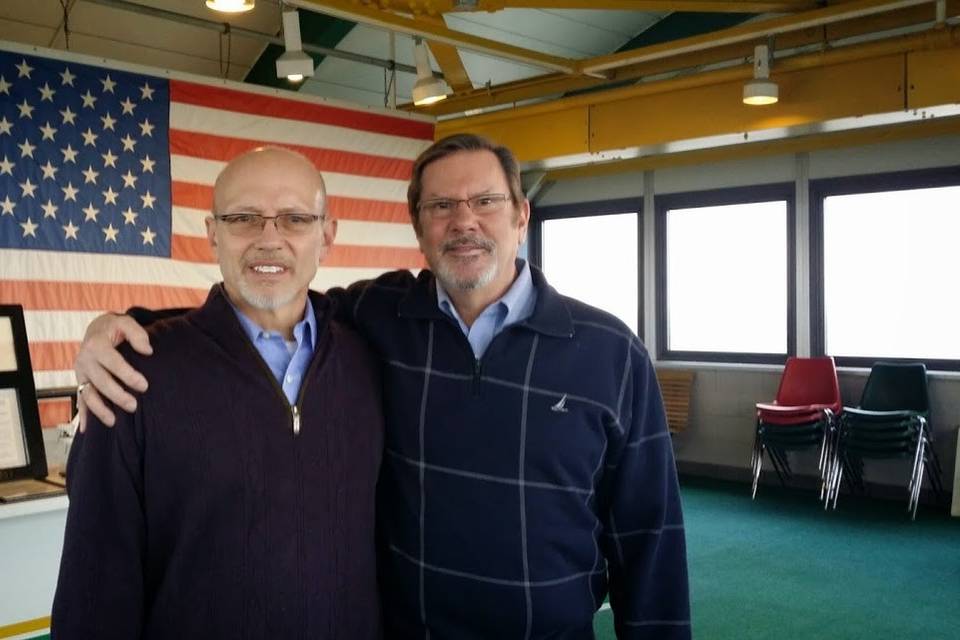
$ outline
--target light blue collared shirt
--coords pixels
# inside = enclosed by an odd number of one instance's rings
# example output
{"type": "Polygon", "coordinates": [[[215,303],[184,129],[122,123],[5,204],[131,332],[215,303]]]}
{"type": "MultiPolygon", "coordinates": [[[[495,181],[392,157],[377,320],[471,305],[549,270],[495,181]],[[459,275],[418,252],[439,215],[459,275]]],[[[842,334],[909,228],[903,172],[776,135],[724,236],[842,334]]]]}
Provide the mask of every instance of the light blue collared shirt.
{"type": "Polygon", "coordinates": [[[507,292],[499,299],[484,309],[471,326],[467,327],[459,315],[451,299],[437,279],[437,287],[438,304],[441,310],[456,321],[468,340],[476,358],[480,359],[494,337],[510,326],[520,323],[532,315],[537,299],[537,293],[533,283],[529,265],[526,261],[517,260],[519,274],[507,292]]]}
{"type": "Polygon", "coordinates": [[[304,318],[293,327],[294,341],[287,342],[279,333],[265,331],[234,306],[234,310],[245,332],[277,380],[291,405],[295,404],[307,368],[312,357],[316,341],[317,325],[315,313],[308,299],[305,309],[304,318]]]}

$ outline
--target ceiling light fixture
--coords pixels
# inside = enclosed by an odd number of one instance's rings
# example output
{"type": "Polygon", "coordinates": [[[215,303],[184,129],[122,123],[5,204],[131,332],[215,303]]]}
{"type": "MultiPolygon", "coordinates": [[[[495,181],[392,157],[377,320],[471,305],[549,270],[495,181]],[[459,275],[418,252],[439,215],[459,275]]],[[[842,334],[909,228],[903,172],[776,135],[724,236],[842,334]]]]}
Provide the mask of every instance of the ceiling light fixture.
{"type": "Polygon", "coordinates": [[[412,91],[413,102],[417,106],[423,106],[433,104],[447,97],[442,81],[434,76],[430,65],[426,46],[420,38],[414,38],[414,51],[417,74],[417,80],[412,91]]]}
{"type": "Polygon", "coordinates": [[[757,45],[755,51],[753,69],[754,77],[743,86],[743,103],[749,105],[769,105],[779,102],[778,85],[769,78],[770,66],[770,54],[768,45],[757,45]]]}
{"type": "Polygon", "coordinates": [[[277,78],[285,78],[292,82],[300,82],[307,76],[313,76],[315,67],[312,57],[303,52],[300,30],[299,14],[296,9],[289,10],[285,9],[282,13],[283,35],[286,50],[276,60],[277,78]]]}
{"type": "Polygon", "coordinates": [[[240,13],[249,11],[253,9],[255,5],[255,0],[206,0],[205,5],[209,8],[216,11],[226,13],[240,13]]]}

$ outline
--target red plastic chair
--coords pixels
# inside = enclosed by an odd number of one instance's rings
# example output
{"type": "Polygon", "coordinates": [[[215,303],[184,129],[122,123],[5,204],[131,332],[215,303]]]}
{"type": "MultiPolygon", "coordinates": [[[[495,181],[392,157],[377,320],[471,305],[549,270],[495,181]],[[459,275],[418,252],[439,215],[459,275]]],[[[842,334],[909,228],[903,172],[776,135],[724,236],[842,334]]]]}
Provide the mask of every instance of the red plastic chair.
{"type": "Polygon", "coordinates": [[[821,499],[826,499],[826,484],[835,438],[835,420],[842,408],[835,363],[832,357],[803,358],[789,357],[786,363],[775,401],[771,403],[756,403],[757,422],[751,465],[753,474],[752,497],[755,498],[763,463],[763,454],[767,453],[782,485],[786,486],[792,473],[787,456],[788,451],[820,447],[819,469],[821,473],[821,499]]]}

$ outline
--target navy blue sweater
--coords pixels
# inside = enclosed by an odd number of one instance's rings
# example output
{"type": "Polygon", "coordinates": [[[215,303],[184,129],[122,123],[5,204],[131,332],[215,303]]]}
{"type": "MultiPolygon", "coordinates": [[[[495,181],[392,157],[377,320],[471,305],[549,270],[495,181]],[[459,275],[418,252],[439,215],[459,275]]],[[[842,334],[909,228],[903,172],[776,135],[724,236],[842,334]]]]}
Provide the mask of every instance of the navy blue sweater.
{"type": "Polygon", "coordinates": [[[279,385],[244,332],[219,287],[214,287],[204,307],[181,318],[155,324],[150,328],[155,355],[145,359],[125,350],[125,355],[151,382],[134,415],[119,413],[117,426],[109,430],[95,420],[73,445],[68,466],[69,513],[52,622],[53,638],[120,639],[261,638],[373,640],[381,634],[377,593],[374,524],[375,483],[383,445],[379,367],[366,345],[354,332],[331,320],[326,297],[310,294],[318,320],[318,341],[297,402],[302,421],[298,436],[292,431],[292,410],[279,385]]]}
{"type": "Polygon", "coordinates": [[[624,324],[609,314],[556,293],[537,269],[532,269],[539,300],[531,318],[498,334],[478,362],[460,328],[438,308],[434,275],[424,270],[416,279],[408,272],[388,273],[374,281],[328,292],[384,361],[386,449],[381,477],[378,517],[385,540],[381,576],[388,637],[446,639],[593,639],[592,616],[609,592],[619,638],[685,639],[690,637],[687,572],[681,507],[673,455],[658,385],[646,349],[624,324]]]}

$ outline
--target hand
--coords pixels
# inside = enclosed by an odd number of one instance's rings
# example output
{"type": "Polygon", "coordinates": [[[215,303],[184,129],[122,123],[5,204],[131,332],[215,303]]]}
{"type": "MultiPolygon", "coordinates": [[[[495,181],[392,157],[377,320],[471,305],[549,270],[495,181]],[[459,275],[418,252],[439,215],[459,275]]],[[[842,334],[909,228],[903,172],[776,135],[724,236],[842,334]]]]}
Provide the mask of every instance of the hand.
{"type": "Polygon", "coordinates": [[[86,426],[86,410],[90,411],[106,425],[112,427],[115,423],[115,416],[105,400],[109,400],[126,411],[133,412],[137,406],[136,400],[122,385],[139,392],[146,391],[148,384],[143,375],[131,367],[115,348],[127,340],[135,351],[144,355],[152,355],[152,350],[147,332],[130,315],[104,314],[93,320],[86,330],[75,364],[76,378],[83,388],[78,394],[79,430],[84,433],[86,426]]]}

